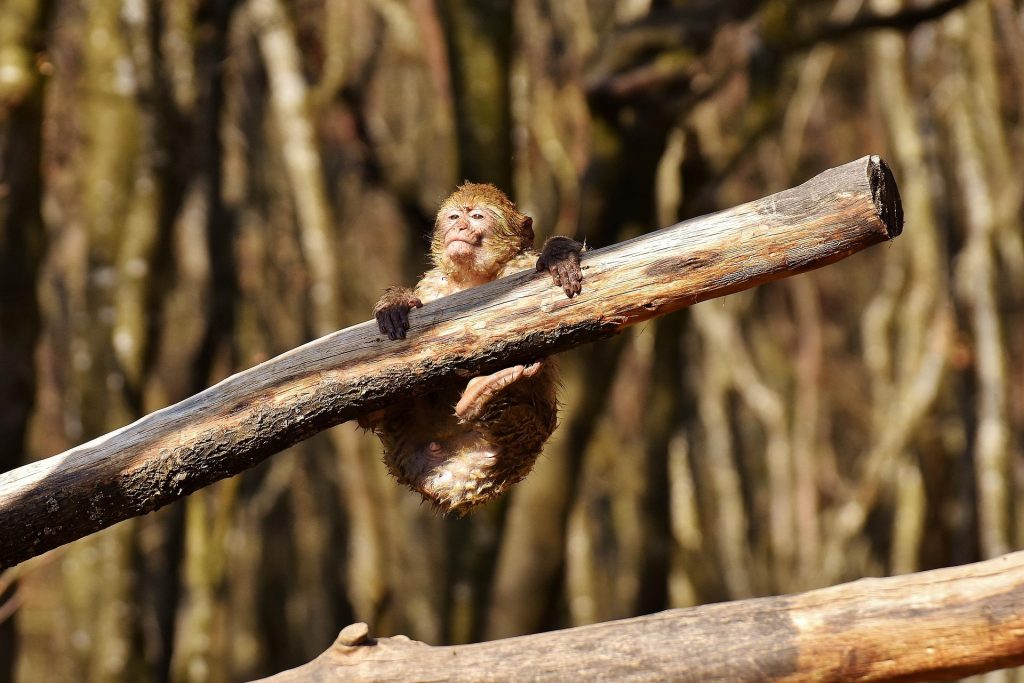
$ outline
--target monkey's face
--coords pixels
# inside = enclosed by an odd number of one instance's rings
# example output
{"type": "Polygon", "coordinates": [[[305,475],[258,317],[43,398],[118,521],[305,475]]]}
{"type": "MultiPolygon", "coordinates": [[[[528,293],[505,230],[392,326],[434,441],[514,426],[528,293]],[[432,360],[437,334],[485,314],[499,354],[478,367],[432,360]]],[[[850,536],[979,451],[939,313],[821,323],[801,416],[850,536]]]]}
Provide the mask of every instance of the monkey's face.
{"type": "Polygon", "coordinates": [[[500,266],[497,246],[495,242],[495,228],[496,218],[486,206],[479,205],[449,207],[444,213],[438,227],[445,256],[463,273],[486,277],[492,276],[496,266],[500,266]]]}

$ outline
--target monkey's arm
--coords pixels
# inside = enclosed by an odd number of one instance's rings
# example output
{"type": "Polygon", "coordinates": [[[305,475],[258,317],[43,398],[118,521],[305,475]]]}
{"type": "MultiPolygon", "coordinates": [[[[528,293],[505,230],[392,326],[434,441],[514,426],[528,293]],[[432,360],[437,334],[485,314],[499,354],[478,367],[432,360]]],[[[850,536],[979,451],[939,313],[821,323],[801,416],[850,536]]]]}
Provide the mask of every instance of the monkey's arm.
{"type": "Polygon", "coordinates": [[[584,248],[583,244],[565,236],[552,236],[545,243],[536,264],[536,271],[541,272],[546,271],[550,273],[554,284],[561,287],[569,298],[581,293],[582,275],[579,257],[584,248]]]}
{"type": "Polygon", "coordinates": [[[417,297],[412,289],[397,286],[386,289],[384,294],[374,308],[374,313],[380,332],[387,335],[391,340],[404,339],[409,326],[408,314],[411,309],[421,307],[423,302],[417,297]]]}

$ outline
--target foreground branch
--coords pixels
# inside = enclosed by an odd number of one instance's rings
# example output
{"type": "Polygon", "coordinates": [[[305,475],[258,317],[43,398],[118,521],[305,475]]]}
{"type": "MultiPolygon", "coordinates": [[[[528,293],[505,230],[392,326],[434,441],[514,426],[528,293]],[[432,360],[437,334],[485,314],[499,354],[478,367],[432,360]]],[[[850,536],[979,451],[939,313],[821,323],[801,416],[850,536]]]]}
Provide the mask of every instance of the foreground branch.
{"type": "Polygon", "coordinates": [[[628,326],[709,299],[831,263],[868,246],[895,237],[902,229],[902,212],[895,183],[883,162],[873,155],[827,171],[796,188],[583,255],[584,293],[570,300],[543,275],[525,272],[427,304],[412,314],[409,340],[395,343],[381,337],[371,321],[326,336],[234,376],[201,393],[67,452],[0,475],[0,566],[8,566],[128,518],[150,512],[214,482],[240,472],[310,435],[395,401],[432,390],[440,383],[492,371],[613,335],[628,326]]]}
{"type": "Polygon", "coordinates": [[[309,664],[265,679],[266,683],[411,680],[454,681],[748,681],[895,681],[906,682],[956,678],[1024,663],[1024,551],[985,562],[884,579],[867,579],[796,595],[754,599],[663,612],[648,616],[472,645],[433,647],[402,637],[369,640],[363,623],[347,627],[329,649],[309,664]]]}

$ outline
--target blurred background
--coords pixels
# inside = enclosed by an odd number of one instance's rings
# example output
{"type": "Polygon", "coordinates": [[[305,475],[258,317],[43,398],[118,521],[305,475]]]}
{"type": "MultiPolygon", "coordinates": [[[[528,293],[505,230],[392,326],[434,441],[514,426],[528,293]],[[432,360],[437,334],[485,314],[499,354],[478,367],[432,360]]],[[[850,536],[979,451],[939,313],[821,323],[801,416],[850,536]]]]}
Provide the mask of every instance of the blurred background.
{"type": "Polygon", "coordinates": [[[384,286],[413,283],[426,266],[426,240],[437,205],[462,179],[497,182],[535,219],[539,240],[560,232],[597,247],[782,189],[868,153],[881,154],[893,167],[906,208],[905,236],[822,270],[702,304],[564,355],[561,424],[532,475],[503,500],[466,519],[443,519],[386,476],[378,441],[347,423],[156,513],[124,523],[0,574],[0,681],[232,681],[276,672],[314,658],[353,620],[367,621],[375,635],[404,634],[434,645],[493,639],[715,601],[806,590],[862,577],[915,571],[989,558],[1024,545],[1024,11],[1021,0],[298,0],[4,0],[0,7],[0,469],[64,451],[327,332],[367,320],[384,286]]]}

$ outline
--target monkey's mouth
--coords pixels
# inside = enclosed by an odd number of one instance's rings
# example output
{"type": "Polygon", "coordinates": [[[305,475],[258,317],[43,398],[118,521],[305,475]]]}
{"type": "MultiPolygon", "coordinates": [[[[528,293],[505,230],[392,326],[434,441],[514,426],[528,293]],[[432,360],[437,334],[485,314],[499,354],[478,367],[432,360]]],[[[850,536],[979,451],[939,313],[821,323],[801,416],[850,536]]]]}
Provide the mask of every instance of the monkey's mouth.
{"type": "Polygon", "coordinates": [[[467,239],[453,238],[446,243],[446,249],[450,257],[469,256],[475,253],[479,245],[467,239]]]}
{"type": "Polygon", "coordinates": [[[461,235],[449,237],[446,241],[446,246],[450,246],[457,243],[461,243],[472,246],[479,246],[479,240],[471,236],[462,237],[461,235]]]}

